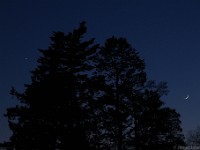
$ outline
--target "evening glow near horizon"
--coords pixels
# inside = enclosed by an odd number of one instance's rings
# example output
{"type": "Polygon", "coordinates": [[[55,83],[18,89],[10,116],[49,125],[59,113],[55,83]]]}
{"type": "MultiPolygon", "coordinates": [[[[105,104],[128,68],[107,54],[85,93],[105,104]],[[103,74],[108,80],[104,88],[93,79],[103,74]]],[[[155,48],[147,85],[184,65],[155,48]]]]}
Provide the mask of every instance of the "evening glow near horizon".
{"type": "Polygon", "coordinates": [[[200,17],[200,1],[194,0],[189,1],[179,0],[166,0],[162,1],[158,0],[151,1],[145,0],[108,0],[89,0],[83,1],[79,0],[67,1],[62,0],[58,1],[50,0],[22,0],[18,1],[14,0],[0,0],[0,17],[1,21],[0,28],[0,66],[1,70],[0,79],[0,142],[8,139],[11,134],[8,127],[7,120],[4,116],[7,108],[17,105],[17,101],[8,94],[13,85],[19,91],[23,91],[24,84],[30,83],[30,71],[36,67],[37,63],[37,59],[40,55],[37,49],[44,49],[48,47],[50,43],[50,37],[54,31],[62,31],[67,33],[77,27],[81,21],[86,21],[88,29],[85,39],[95,37],[97,43],[102,43],[108,38],[114,35],[118,37],[125,37],[128,41],[139,53],[140,57],[145,60],[148,79],[158,81],[166,81],[168,84],[169,92],[167,96],[163,96],[162,99],[165,103],[165,105],[175,109],[181,115],[182,127],[185,133],[196,128],[200,123],[200,119],[198,115],[200,112],[200,98],[199,94],[200,88],[200,17]]]}

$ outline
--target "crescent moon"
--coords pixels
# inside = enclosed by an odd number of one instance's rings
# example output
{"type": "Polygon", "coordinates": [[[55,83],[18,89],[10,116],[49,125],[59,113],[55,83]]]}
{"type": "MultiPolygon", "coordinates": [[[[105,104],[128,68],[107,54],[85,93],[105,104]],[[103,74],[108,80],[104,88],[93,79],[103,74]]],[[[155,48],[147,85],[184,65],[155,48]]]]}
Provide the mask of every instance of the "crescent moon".
{"type": "Polygon", "coordinates": [[[189,97],[189,95],[188,95],[185,97],[186,101],[189,97]]]}

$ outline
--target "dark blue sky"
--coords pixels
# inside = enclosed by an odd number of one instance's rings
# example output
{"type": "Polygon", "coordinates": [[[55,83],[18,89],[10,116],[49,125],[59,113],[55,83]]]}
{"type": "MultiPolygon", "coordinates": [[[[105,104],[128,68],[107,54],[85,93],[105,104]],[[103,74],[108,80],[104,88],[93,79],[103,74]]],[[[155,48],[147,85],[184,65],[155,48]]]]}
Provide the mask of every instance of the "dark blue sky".
{"type": "Polygon", "coordinates": [[[149,79],[153,79],[157,81],[164,81],[168,82],[170,93],[163,98],[167,106],[174,108],[181,114],[182,126],[186,134],[188,130],[194,129],[200,122],[198,115],[200,114],[200,66],[200,1],[196,0],[116,0],[36,0],[0,0],[0,67],[1,71],[0,76],[0,141],[7,139],[10,135],[9,129],[7,123],[7,119],[3,117],[7,107],[15,106],[16,102],[9,94],[10,86],[15,86],[19,91],[23,91],[23,84],[30,82],[30,71],[36,67],[36,61],[40,54],[37,50],[39,48],[47,48],[50,42],[49,38],[53,31],[62,31],[67,33],[78,26],[80,22],[84,20],[87,22],[88,30],[86,38],[96,37],[96,42],[102,42],[113,35],[127,38],[130,43],[134,47],[139,51],[141,57],[145,59],[146,65],[146,69],[149,79]],[[188,93],[190,96],[189,101],[184,99],[188,93]]]}

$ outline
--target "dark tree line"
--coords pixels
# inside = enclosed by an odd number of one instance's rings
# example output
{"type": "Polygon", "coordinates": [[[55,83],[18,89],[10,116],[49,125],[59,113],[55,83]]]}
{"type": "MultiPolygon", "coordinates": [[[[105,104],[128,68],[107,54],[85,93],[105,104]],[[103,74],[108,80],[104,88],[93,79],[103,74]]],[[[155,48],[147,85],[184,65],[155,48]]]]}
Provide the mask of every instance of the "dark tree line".
{"type": "Polygon", "coordinates": [[[51,38],[52,43],[47,49],[39,50],[42,55],[38,60],[38,66],[32,71],[31,84],[25,84],[25,90],[22,94],[12,88],[10,93],[20,101],[21,105],[7,109],[6,117],[8,118],[9,126],[13,133],[9,141],[2,144],[9,149],[23,150],[24,149],[75,149],[100,150],[163,150],[171,150],[180,145],[184,145],[184,139],[181,127],[180,115],[173,109],[165,107],[161,97],[167,93],[167,88],[165,83],[156,84],[154,81],[149,81],[146,76],[144,60],[140,58],[138,52],[129,44],[125,38],[120,38],[112,37],[106,40],[104,45],[95,44],[93,39],[85,40],[86,27],[85,22],[81,22],[79,28],[67,34],[60,32],[55,32],[51,38]]]}

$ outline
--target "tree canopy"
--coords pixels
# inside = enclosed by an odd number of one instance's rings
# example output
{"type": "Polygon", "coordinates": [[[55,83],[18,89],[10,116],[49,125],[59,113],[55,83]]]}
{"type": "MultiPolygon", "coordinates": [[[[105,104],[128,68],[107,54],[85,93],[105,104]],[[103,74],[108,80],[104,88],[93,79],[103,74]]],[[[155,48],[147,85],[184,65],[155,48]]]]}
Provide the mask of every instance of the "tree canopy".
{"type": "Polygon", "coordinates": [[[85,22],[81,22],[78,28],[67,34],[60,32],[54,32],[51,38],[52,44],[46,49],[38,50],[42,55],[38,60],[38,65],[31,73],[31,84],[25,84],[25,91],[21,94],[13,87],[10,93],[20,101],[21,105],[7,109],[6,116],[8,118],[9,126],[13,133],[8,142],[4,143],[5,146],[15,149],[78,149],[80,146],[82,149],[107,150],[127,150],[131,149],[142,150],[148,149],[171,150],[178,145],[184,145],[184,139],[181,127],[180,115],[173,109],[164,106],[164,102],[160,98],[167,92],[167,87],[165,83],[161,83],[157,84],[153,81],[148,80],[145,70],[145,65],[144,60],[139,57],[139,53],[131,46],[125,38],[112,37],[107,39],[104,45],[95,44],[94,39],[85,40],[84,36],[87,30],[85,22]]]}

